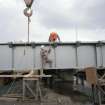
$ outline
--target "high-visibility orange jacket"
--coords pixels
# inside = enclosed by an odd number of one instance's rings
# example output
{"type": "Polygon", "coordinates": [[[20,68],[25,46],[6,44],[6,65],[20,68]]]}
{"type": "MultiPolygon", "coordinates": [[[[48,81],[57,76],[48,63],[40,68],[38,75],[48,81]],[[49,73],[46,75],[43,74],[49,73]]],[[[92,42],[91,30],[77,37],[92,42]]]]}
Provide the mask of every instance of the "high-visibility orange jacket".
{"type": "Polygon", "coordinates": [[[60,42],[60,39],[57,33],[55,32],[51,32],[53,33],[50,33],[49,41],[52,42],[54,42],[58,39],[60,42]]]}

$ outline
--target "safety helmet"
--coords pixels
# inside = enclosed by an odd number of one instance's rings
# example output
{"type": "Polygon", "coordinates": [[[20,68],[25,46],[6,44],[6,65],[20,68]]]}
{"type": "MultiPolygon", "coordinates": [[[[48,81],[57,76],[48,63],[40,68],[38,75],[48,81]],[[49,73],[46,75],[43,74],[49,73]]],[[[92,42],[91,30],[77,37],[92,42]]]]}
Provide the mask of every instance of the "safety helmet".
{"type": "Polygon", "coordinates": [[[41,45],[41,49],[44,49],[45,46],[43,45],[41,45]]]}

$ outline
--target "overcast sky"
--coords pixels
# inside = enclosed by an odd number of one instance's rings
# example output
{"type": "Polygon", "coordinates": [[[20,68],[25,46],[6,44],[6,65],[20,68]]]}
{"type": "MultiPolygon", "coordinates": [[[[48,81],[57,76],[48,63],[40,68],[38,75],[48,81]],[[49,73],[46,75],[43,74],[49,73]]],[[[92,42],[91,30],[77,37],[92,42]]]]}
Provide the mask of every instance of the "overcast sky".
{"type": "MultiPolygon", "coordinates": [[[[66,42],[75,41],[76,39],[76,35],[78,36],[77,39],[77,40],[82,41],[90,41],[101,40],[105,40],[105,0],[34,0],[33,7],[32,5],[33,13],[33,14],[31,18],[30,29],[30,40],[35,42],[48,41],[48,39],[50,32],[55,31],[59,34],[60,37],[62,42],[68,41],[66,42]]],[[[23,11],[26,7],[25,6],[24,0],[0,0],[0,42],[21,41],[27,41],[27,17],[24,16],[23,11]]]]}

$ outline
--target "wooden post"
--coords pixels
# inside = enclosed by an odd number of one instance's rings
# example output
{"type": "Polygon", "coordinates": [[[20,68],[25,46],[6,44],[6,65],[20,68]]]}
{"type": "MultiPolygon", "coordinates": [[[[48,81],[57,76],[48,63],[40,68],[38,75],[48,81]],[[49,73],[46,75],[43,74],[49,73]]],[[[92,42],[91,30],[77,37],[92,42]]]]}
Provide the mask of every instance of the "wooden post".
{"type": "Polygon", "coordinates": [[[77,73],[76,80],[76,85],[79,85],[79,80],[78,75],[77,73]]]}
{"type": "Polygon", "coordinates": [[[25,92],[25,82],[23,77],[22,81],[23,79],[23,98],[22,96],[24,102],[25,92]]]}
{"type": "Polygon", "coordinates": [[[95,90],[94,84],[91,85],[92,91],[92,96],[93,104],[95,105],[95,92],[94,88],[95,90]]]}
{"type": "Polygon", "coordinates": [[[98,87],[97,86],[98,90],[98,93],[99,105],[101,105],[101,93],[98,87]]]}

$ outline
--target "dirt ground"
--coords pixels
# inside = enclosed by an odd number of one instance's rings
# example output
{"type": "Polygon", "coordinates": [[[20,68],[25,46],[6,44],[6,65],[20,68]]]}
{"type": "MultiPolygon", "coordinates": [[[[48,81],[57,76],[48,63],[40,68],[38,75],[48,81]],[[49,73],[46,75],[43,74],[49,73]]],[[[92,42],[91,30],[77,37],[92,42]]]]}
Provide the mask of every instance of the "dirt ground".
{"type": "MultiPolygon", "coordinates": [[[[72,98],[68,96],[63,95],[56,93],[55,92],[51,90],[47,90],[47,91],[46,95],[42,98],[42,101],[27,100],[24,101],[24,102],[20,100],[16,101],[6,100],[8,101],[2,101],[1,99],[0,104],[1,105],[92,105],[90,104],[89,103],[88,101],[84,102],[76,101],[72,100],[72,98]]],[[[79,99],[79,96],[78,97],[79,99]]]]}
{"type": "Polygon", "coordinates": [[[87,96],[79,92],[75,91],[73,91],[71,84],[72,83],[56,83],[53,88],[54,89],[51,89],[47,87],[43,87],[41,88],[42,92],[42,99],[41,101],[29,100],[22,101],[21,97],[20,99],[16,101],[12,100],[2,100],[1,98],[0,103],[0,105],[93,105],[91,104],[90,103],[87,96]]]}

